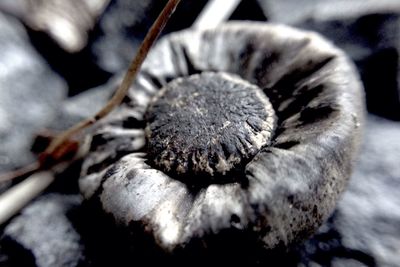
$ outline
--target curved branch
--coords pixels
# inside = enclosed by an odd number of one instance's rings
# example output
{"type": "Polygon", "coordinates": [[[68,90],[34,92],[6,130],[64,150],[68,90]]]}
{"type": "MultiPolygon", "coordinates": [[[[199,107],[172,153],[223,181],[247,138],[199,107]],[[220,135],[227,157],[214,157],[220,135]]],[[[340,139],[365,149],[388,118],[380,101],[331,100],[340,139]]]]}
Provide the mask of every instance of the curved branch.
{"type": "Polygon", "coordinates": [[[54,139],[44,153],[45,158],[52,157],[63,145],[63,143],[82,130],[108,115],[114,108],[120,104],[127,93],[135,78],[150,49],[173,13],[181,0],[169,0],[165,7],[156,20],[147,34],[126,73],[122,82],[116,92],[110,100],[96,115],[91,118],[84,120],[73,126],[54,139]]]}

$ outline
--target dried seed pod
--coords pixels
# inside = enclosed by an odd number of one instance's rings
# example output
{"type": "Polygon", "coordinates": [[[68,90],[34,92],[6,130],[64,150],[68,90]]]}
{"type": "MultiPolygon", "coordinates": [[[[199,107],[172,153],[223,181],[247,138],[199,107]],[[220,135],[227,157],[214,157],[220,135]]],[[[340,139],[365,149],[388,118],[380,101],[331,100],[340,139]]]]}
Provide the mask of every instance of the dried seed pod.
{"type": "Polygon", "coordinates": [[[228,177],[227,172],[243,167],[247,161],[256,155],[261,147],[269,143],[275,124],[274,112],[268,99],[261,89],[235,76],[225,73],[211,73],[206,72],[187,77],[176,79],[164,87],[154,99],[148,110],[146,118],[148,125],[146,129],[148,142],[148,155],[159,169],[183,177],[187,183],[193,182],[197,179],[202,180],[210,176],[216,181],[228,177]]]}
{"type": "MultiPolygon", "coordinates": [[[[159,246],[166,250],[188,247],[199,240],[209,248],[216,236],[228,240],[227,231],[234,236],[245,236],[242,240],[269,249],[299,241],[313,232],[332,211],[349,178],[358,147],[364,111],[362,88],[353,65],[342,52],[317,34],[282,26],[259,23],[239,22],[226,24],[216,29],[188,30],[170,35],[161,40],[148,57],[127,101],[98,131],[107,128],[112,142],[99,142],[94,139],[91,153],[84,163],[80,189],[87,198],[98,201],[104,211],[112,215],[118,223],[131,227],[134,223],[144,226],[159,246]],[[139,139],[138,146],[129,145],[139,139]],[[222,154],[224,161],[218,159],[222,154]]],[[[244,247],[245,243],[233,242],[235,246],[244,247]]]]}

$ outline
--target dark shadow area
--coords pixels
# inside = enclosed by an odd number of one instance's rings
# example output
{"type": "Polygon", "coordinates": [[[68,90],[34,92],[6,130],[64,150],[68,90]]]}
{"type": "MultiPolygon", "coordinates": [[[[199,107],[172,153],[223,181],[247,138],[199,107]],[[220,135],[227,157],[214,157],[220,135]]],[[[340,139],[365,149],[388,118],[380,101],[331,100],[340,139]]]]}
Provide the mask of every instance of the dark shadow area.
{"type": "Polygon", "coordinates": [[[32,44],[48,63],[52,69],[65,79],[68,84],[69,90],[69,96],[75,95],[85,90],[104,84],[111,76],[111,74],[101,69],[97,65],[89,47],[87,46],[79,52],[72,54],[65,51],[56,44],[45,32],[35,31],[27,27],[27,32],[32,44]]]}

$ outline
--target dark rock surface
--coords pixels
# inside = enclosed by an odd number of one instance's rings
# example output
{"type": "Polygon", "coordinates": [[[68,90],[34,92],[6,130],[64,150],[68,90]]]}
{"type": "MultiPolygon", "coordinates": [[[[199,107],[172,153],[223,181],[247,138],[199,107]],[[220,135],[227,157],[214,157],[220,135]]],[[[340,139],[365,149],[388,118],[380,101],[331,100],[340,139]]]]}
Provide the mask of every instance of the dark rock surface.
{"type": "MultiPolygon", "coordinates": [[[[102,68],[112,73],[115,73],[124,70],[129,63],[145,34],[165,4],[166,0],[157,1],[151,0],[134,1],[126,0],[113,0],[100,20],[98,27],[99,34],[94,40],[92,47],[98,63],[102,68]]],[[[197,16],[208,0],[197,0],[195,1],[182,1],[178,7],[173,18],[169,22],[162,34],[175,31],[191,26],[197,16]]]]}
{"type": "Polygon", "coordinates": [[[106,10],[105,14],[101,17],[98,23],[100,34],[94,41],[92,48],[97,59],[97,63],[104,69],[114,73],[123,69],[131,59],[140,43],[140,40],[144,37],[144,33],[154,19],[157,13],[153,11],[149,14],[151,7],[153,1],[149,0],[140,1],[118,0],[114,0],[106,10]]]}
{"type": "Polygon", "coordinates": [[[362,16],[363,14],[397,12],[399,12],[399,2],[396,0],[382,0],[378,1],[374,0],[283,0],[279,1],[269,0],[258,0],[268,18],[272,21],[293,25],[310,19],[324,20],[334,17],[362,16]]]}
{"type": "Polygon", "coordinates": [[[80,241],[80,236],[74,228],[68,217],[68,212],[78,207],[81,202],[80,196],[74,195],[69,195],[52,194],[43,196],[25,208],[20,215],[15,218],[5,227],[2,238],[3,250],[14,256],[9,259],[13,266],[21,266],[27,264],[31,266],[35,264],[40,267],[52,267],[56,266],[63,267],[71,267],[78,266],[78,263],[83,260],[83,248],[80,241]],[[25,254],[31,256],[27,258],[22,257],[25,254]]]}
{"type": "Polygon", "coordinates": [[[400,11],[397,13],[390,11],[387,13],[377,14],[373,13],[361,14],[356,14],[360,16],[343,17],[327,19],[321,21],[317,20],[311,20],[298,24],[298,26],[320,32],[336,43],[349,54],[356,63],[358,67],[366,90],[368,111],[391,119],[400,120],[400,90],[398,89],[400,85],[400,65],[399,61],[400,47],[400,11]]]}
{"type": "Polygon", "coordinates": [[[229,20],[242,20],[263,21],[267,21],[268,19],[266,16],[266,14],[261,6],[259,1],[255,0],[244,0],[246,1],[241,1],[229,18],[229,20]]]}
{"type": "Polygon", "coordinates": [[[54,114],[66,94],[66,87],[62,79],[53,73],[45,62],[29,43],[29,39],[23,26],[16,20],[6,15],[0,14],[0,144],[0,171],[2,172],[28,163],[33,159],[32,155],[29,151],[35,133],[42,129],[54,118],[54,114]]]}
{"type": "Polygon", "coordinates": [[[87,43],[88,33],[93,27],[96,22],[98,17],[107,5],[110,0],[78,1],[74,2],[59,0],[48,1],[34,0],[27,1],[21,0],[4,0],[0,2],[0,9],[21,19],[30,28],[39,31],[46,32],[61,47],[65,50],[72,53],[81,50],[87,43]]]}
{"type": "Polygon", "coordinates": [[[106,83],[102,85],[85,91],[77,95],[67,98],[61,102],[59,109],[55,113],[54,119],[52,121],[49,127],[50,129],[55,130],[61,131],[91,116],[94,116],[96,112],[100,110],[111,97],[116,90],[121,79],[120,77],[114,77],[106,83]]]}
{"type": "Polygon", "coordinates": [[[48,63],[52,69],[65,79],[68,85],[68,91],[69,95],[73,95],[85,90],[99,85],[104,83],[109,79],[111,75],[96,64],[89,44],[97,33],[95,25],[99,17],[109,0],[102,0],[80,1],[73,2],[60,0],[50,1],[45,1],[5,0],[0,2],[0,11],[10,14],[21,20],[26,27],[31,43],[34,47],[48,63]]]}
{"type": "Polygon", "coordinates": [[[392,0],[375,1],[371,0],[331,0],[327,1],[317,0],[309,0],[295,1],[291,0],[277,1],[261,1],[269,18],[273,22],[286,23],[303,28],[316,31],[324,35],[349,54],[359,69],[366,91],[368,110],[373,113],[391,119],[400,120],[400,33],[400,1],[392,0]]]}

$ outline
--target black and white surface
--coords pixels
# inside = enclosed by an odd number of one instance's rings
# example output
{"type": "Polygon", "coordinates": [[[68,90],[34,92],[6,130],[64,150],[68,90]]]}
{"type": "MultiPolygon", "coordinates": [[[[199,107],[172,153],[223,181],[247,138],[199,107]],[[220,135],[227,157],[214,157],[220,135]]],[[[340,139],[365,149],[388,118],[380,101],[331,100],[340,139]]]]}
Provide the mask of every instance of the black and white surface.
{"type": "MultiPolygon", "coordinates": [[[[356,62],[364,81],[370,114],[367,119],[362,147],[356,167],[347,189],[332,215],[314,236],[283,254],[276,255],[282,266],[400,266],[399,197],[400,172],[398,163],[400,159],[400,113],[398,84],[399,70],[398,60],[400,44],[398,39],[400,4],[397,0],[373,1],[274,1],[259,1],[268,19],[273,22],[283,22],[309,29],[316,29],[342,47],[356,62]]],[[[11,35],[5,35],[0,44],[16,53],[13,58],[31,62],[39,62],[29,71],[44,69],[30,74],[18,74],[16,80],[22,84],[18,91],[15,80],[6,77],[0,86],[0,110],[8,108],[0,116],[2,133],[0,139],[3,153],[0,167],[4,170],[23,165],[33,158],[29,154],[29,145],[35,132],[47,126],[52,127],[51,118],[56,116],[54,112],[58,109],[74,114],[74,121],[80,116],[73,112],[72,100],[90,104],[78,106],[86,116],[102,104],[93,104],[91,94],[97,94],[93,89],[67,100],[69,108],[61,108],[61,101],[66,91],[63,81],[44,64],[38,53],[31,47],[29,38],[15,38],[25,31],[23,26],[13,18],[2,15],[1,28],[10,29],[8,25],[15,25],[11,35]],[[47,110],[39,117],[32,117],[37,110],[47,110]],[[13,39],[16,46],[5,45],[13,39]],[[46,93],[41,96],[37,88],[41,88],[46,93]],[[15,125],[24,125],[14,131],[15,125]],[[32,108],[29,103],[36,103],[32,108]],[[30,110],[23,113],[19,110],[30,110]]],[[[54,239],[72,240],[76,247],[71,255],[83,258],[79,261],[71,261],[69,266],[100,266],[116,264],[122,267],[134,252],[151,257],[148,252],[125,245],[123,238],[118,239],[118,230],[109,230],[110,223],[106,221],[103,225],[86,214],[93,215],[77,202],[73,202],[83,215],[72,219],[58,211],[53,213],[60,219],[59,225],[69,225],[71,236],[61,234],[65,228],[55,228],[58,234],[53,235],[54,239]]],[[[45,266],[47,257],[56,257],[60,252],[55,247],[36,245],[34,249],[15,234],[12,240],[4,230],[18,223],[21,230],[27,227],[29,220],[18,220],[34,209],[37,220],[43,219],[42,224],[46,225],[45,214],[55,211],[44,208],[64,203],[53,197],[34,203],[3,228],[3,240],[1,244],[0,266],[22,266],[16,259],[26,256],[26,266],[45,266]],[[37,251],[44,248],[45,258],[41,258],[37,251]],[[43,207],[33,209],[34,205],[43,207]]],[[[11,52],[5,52],[0,62],[9,71],[0,73],[9,73],[20,60],[5,60],[11,56],[11,52]]],[[[107,71],[120,68],[124,64],[113,64],[107,71]]],[[[56,187],[49,190],[64,193],[62,188],[56,187]]],[[[39,244],[43,240],[38,237],[31,244],[39,244]]],[[[97,98],[100,103],[106,98],[101,96],[97,98]]],[[[78,182],[72,178],[71,183],[78,182]]]]}

